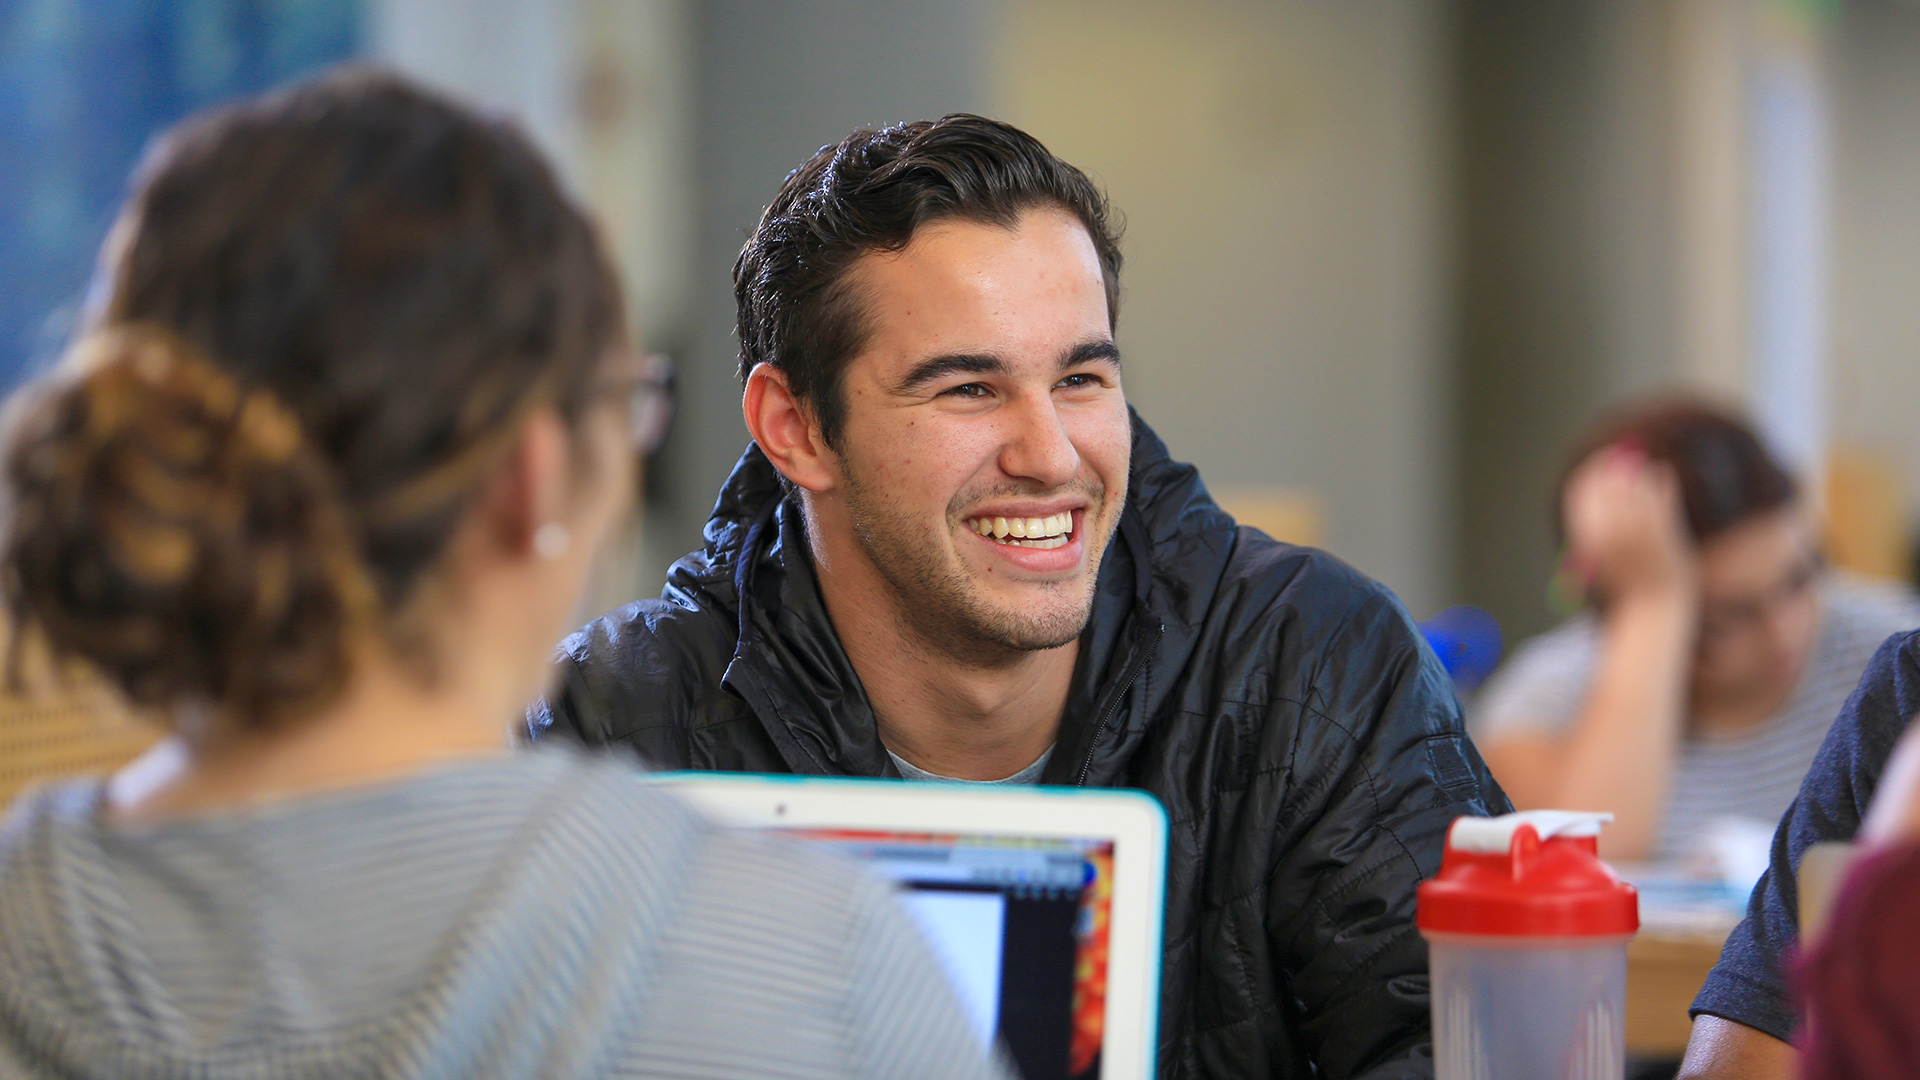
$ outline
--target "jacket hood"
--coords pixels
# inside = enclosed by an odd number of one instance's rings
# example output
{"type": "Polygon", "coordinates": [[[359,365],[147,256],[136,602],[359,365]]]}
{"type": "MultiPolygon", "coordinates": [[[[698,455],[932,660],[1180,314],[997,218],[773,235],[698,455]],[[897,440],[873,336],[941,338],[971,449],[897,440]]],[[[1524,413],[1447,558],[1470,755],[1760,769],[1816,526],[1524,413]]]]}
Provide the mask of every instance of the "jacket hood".
{"type": "MultiPolygon", "coordinates": [[[[882,745],[870,704],[822,601],[798,502],[757,446],[749,445],[723,487],[704,531],[704,549],[674,564],[663,597],[669,601],[725,610],[738,626],[738,642],[724,682],[749,702],[793,771],[821,775],[898,775],[882,745]]],[[[1121,762],[1142,733],[1157,670],[1179,670],[1192,644],[1192,627],[1207,610],[1233,547],[1235,524],[1211,499],[1193,466],[1175,461],[1145,422],[1130,409],[1132,433],[1128,496],[1113,540],[1103,558],[1061,729],[1042,783],[1101,783],[1104,764],[1121,762]]]]}

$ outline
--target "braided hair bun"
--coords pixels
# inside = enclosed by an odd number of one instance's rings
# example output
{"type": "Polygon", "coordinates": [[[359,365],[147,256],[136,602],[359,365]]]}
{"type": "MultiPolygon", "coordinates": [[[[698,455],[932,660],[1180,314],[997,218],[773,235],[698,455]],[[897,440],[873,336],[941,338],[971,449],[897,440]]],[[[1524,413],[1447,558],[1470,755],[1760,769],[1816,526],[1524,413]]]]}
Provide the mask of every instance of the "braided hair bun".
{"type": "Polygon", "coordinates": [[[141,706],[197,701],[227,715],[265,719],[298,712],[327,700],[347,677],[347,644],[374,612],[376,598],[329,468],[304,437],[298,420],[265,389],[241,387],[177,336],[159,327],[135,324],[98,330],[78,343],[61,372],[17,401],[6,449],[6,510],[0,542],[0,588],[14,613],[41,634],[56,653],[89,660],[141,706]]]}

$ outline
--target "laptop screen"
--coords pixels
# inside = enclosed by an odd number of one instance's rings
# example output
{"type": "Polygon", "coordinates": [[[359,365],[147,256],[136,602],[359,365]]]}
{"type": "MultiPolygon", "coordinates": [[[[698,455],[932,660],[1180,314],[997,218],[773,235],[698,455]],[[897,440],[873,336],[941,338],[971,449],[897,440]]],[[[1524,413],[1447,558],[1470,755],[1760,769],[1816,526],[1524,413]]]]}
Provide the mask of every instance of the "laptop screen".
{"type": "Polygon", "coordinates": [[[842,830],[800,829],[795,834],[859,859],[904,888],[904,900],[945,964],[983,1041],[998,1041],[1027,1080],[1098,1078],[1104,1029],[1113,867],[1112,841],[842,830]]]}

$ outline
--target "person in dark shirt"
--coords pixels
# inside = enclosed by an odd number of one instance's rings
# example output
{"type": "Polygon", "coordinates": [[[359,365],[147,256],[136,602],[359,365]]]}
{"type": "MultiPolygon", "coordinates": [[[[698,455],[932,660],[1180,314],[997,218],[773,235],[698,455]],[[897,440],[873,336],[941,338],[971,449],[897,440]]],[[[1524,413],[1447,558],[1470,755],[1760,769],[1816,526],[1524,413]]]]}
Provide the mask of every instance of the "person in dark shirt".
{"type": "Polygon", "coordinates": [[[1856,841],[1858,849],[1830,912],[1818,926],[1806,928],[1801,949],[1793,964],[1792,984],[1807,1021],[1795,1037],[1803,1054],[1801,1080],[1893,1080],[1913,1076],[1920,1057],[1920,932],[1910,916],[1920,904],[1920,738],[1910,729],[1893,755],[1856,841]]]}
{"type": "Polygon", "coordinates": [[[1797,866],[1807,848],[1817,843],[1855,838],[1897,743],[1920,707],[1920,630],[1889,638],[1876,653],[1828,735],[1776,833],[1770,867],[1754,888],[1745,920],[1730,935],[1719,960],[1693,1004],[1694,1029],[1680,1077],[1685,1080],[1782,1080],[1797,1076],[1797,1056],[1790,1044],[1796,1025],[1783,962],[1799,935],[1797,866]]]}
{"type": "Polygon", "coordinates": [[[1913,1076],[1920,1054],[1920,932],[1910,916],[1920,903],[1920,844],[1910,832],[1862,856],[1853,866],[1837,898],[1831,925],[1811,938],[1795,966],[1793,981],[1809,1020],[1800,1036],[1801,1080],[1895,1080],[1913,1076]]]}

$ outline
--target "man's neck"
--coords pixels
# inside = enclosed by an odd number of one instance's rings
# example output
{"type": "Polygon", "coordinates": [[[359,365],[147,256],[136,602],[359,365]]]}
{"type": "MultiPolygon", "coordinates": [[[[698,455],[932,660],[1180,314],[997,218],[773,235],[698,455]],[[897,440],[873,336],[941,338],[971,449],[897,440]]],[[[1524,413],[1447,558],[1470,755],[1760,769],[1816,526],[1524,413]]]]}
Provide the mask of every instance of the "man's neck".
{"type": "Polygon", "coordinates": [[[924,771],[963,780],[1000,780],[1032,765],[1054,742],[1066,704],[1079,642],[1027,656],[1003,669],[977,669],[927,662],[917,649],[909,660],[899,647],[899,637],[885,645],[865,633],[861,648],[847,650],[873,707],[882,743],[924,771]]]}
{"type": "Polygon", "coordinates": [[[1007,650],[997,655],[961,656],[926,639],[904,618],[894,597],[877,575],[847,566],[848,559],[815,559],[815,567],[823,600],[840,641],[861,680],[886,748],[922,770],[953,779],[999,780],[1032,764],[1053,744],[1065,708],[1079,648],[1078,639],[1058,648],[1038,651],[1007,650]]]}
{"type": "Polygon", "coordinates": [[[1012,664],[992,669],[931,662],[922,648],[903,648],[899,634],[877,634],[867,625],[852,634],[842,633],[842,640],[866,690],[884,743],[896,754],[925,771],[953,779],[1000,780],[1035,762],[1054,742],[1065,705],[1079,643],[1027,654],[1012,664]]]}

